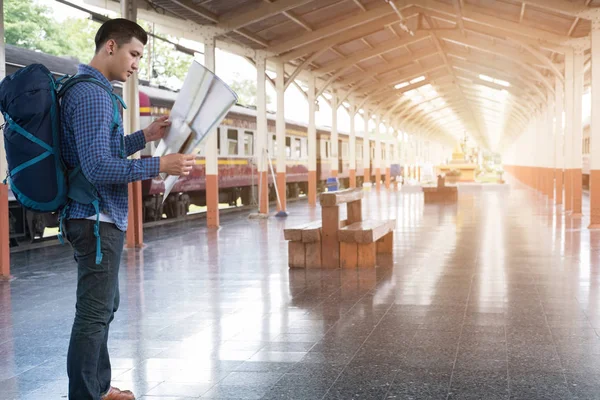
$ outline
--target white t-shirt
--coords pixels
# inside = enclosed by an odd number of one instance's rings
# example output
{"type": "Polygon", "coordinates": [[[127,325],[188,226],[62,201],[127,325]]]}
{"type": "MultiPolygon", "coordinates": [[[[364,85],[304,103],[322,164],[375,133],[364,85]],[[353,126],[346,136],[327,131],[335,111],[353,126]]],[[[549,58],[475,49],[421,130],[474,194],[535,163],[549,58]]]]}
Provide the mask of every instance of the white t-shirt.
{"type": "MultiPolygon", "coordinates": [[[[104,222],[115,224],[115,220],[108,215],[103,213],[100,213],[99,221],[104,222]]],[[[93,215],[85,219],[90,220],[96,221],[96,215],[93,215]]]]}

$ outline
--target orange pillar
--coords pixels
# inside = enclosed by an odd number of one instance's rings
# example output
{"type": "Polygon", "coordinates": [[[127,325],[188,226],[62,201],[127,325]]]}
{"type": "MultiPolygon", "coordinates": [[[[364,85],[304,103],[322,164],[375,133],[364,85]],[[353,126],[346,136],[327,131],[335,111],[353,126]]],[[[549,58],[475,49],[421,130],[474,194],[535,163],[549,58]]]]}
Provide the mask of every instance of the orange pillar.
{"type": "Polygon", "coordinates": [[[277,211],[284,211],[287,209],[286,206],[286,191],[286,173],[277,173],[277,184],[278,192],[281,204],[277,204],[277,211]]]}
{"type": "Polygon", "coordinates": [[[555,114],[554,137],[555,141],[554,145],[555,155],[555,168],[554,172],[555,180],[555,202],[558,206],[563,204],[564,177],[563,172],[564,162],[564,150],[565,146],[564,141],[563,118],[564,102],[564,87],[559,77],[555,77],[555,114]]]}
{"type": "Polygon", "coordinates": [[[308,201],[310,206],[316,206],[317,202],[317,163],[316,159],[317,155],[317,143],[315,119],[316,105],[316,85],[314,76],[308,78],[308,84],[309,88],[308,93],[308,104],[309,108],[308,125],[308,156],[309,160],[308,171],[308,201]]]}
{"type": "Polygon", "coordinates": [[[364,182],[366,183],[371,181],[371,176],[370,169],[366,167],[364,169],[364,182]]]}
{"type": "Polygon", "coordinates": [[[391,180],[391,169],[388,167],[386,167],[385,185],[386,189],[388,189],[390,188],[391,180]]]}
{"type": "Polygon", "coordinates": [[[349,172],[349,184],[350,188],[356,188],[356,170],[354,169],[350,169],[349,172]]]}
{"type": "Polygon", "coordinates": [[[285,92],[284,71],[284,66],[282,62],[276,62],[276,85],[277,99],[276,122],[276,130],[277,152],[276,156],[277,160],[277,169],[276,180],[277,190],[279,197],[279,201],[277,204],[277,211],[286,211],[287,200],[286,179],[287,166],[286,157],[286,136],[285,138],[286,129],[285,116],[284,111],[285,107],[284,96],[285,92]]]}
{"type": "MultiPolygon", "coordinates": [[[[9,225],[8,192],[8,186],[4,184],[0,183],[0,278],[7,279],[10,277],[10,253],[9,230],[9,225]]],[[[0,146],[4,146],[1,143],[0,146]]]]}
{"type": "Polygon", "coordinates": [[[381,187],[381,175],[380,168],[375,168],[376,184],[376,188],[378,191],[381,187]]]}
{"type": "MultiPolygon", "coordinates": [[[[207,211],[207,227],[212,228],[218,228],[220,223],[219,208],[219,196],[218,173],[218,136],[219,132],[216,129],[210,133],[206,141],[206,155],[205,159],[206,187],[205,191],[207,211]]],[[[215,71],[216,62],[215,53],[215,39],[212,37],[206,39],[204,44],[205,52],[205,65],[208,70],[215,71]]]]}
{"type": "Polygon", "coordinates": [[[582,214],[582,154],[583,150],[582,141],[583,136],[582,117],[582,103],[584,84],[584,55],[582,49],[577,49],[574,54],[574,66],[573,70],[574,80],[574,101],[573,108],[574,112],[573,129],[573,143],[572,160],[573,172],[572,170],[573,198],[572,203],[574,216],[578,216],[582,214]]]}
{"type": "Polygon", "coordinates": [[[260,175],[260,185],[259,189],[260,193],[260,199],[259,210],[260,214],[268,214],[269,210],[268,175],[269,174],[265,171],[259,173],[260,175]]]}
{"type": "Polygon", "coordinates": [[[214,174],[206,175],[206,194],[207,216],[207,227],[211,228],[215,228],[219,227],[220,223],[219,208],[219,196],[218,175],[214,174]]]}
{"type": "Polygon", "coordinates": [[[600,228],[600,161],[597,156],[600,154],[600,116],[596,111],[600,105],[600,21],[592,20],[591,43],[591,108],[592,108],[590,128],[590,173],[589,180],[590,202],[590,223],[589,228],[600,228]]]}
{"type": "Polygon", "coordinates": [[[142,247],[143,243],[143,224],[142,183],[138,181],[129,184],[129,192],[128,229],[126,235],[126,244],[128,248],[142,247]]]}
{"type": "MultiPolygon", "coordinates": [[[[574,124],[574,120],[577,119],[574,109],[574,53],[572,48],[568,48],[565,54],[565,97],[564,101],[565,105],[565,122],[564,143],[565,165],[564,183],[565,189],[564,210],[569,213],[573,208],[573,172],[574,124]]],[[[579,113],[579,118],[582,116],[579,113]]]]}
{"type": "Polygon", "coordinates": [[[314,206],[316,205],[317,193],[317,182],[316,171],[309,171],[308,178],[308,199],[309,205],[314,206]]]}

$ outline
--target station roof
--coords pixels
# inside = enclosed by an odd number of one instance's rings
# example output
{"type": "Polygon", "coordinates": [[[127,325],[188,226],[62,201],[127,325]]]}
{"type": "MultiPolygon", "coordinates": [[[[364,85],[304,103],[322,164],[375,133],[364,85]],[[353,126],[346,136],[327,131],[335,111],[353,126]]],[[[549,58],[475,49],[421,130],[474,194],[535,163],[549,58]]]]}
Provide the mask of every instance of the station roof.
{"type": "Polygon", "coordinates": [[[418,130],[435,136],[461,138],[465,133],[485,147],[498,150],[523,130],[532,116],[554,98],[555,82],[564,82],[565,53],[572,51],[582,52],[588,71],[591,19],[600,16],[600,0],[251,0],[145,0],[148,6],[164,14],[208,27],[220,38],[262,52],[270,59],[285,62],[287,78],[296,79],[301,71],[309,71],[320,78],[317,88],[325,92],[335,91],[346,104],[369,110],[404,130],[418,130]]]}

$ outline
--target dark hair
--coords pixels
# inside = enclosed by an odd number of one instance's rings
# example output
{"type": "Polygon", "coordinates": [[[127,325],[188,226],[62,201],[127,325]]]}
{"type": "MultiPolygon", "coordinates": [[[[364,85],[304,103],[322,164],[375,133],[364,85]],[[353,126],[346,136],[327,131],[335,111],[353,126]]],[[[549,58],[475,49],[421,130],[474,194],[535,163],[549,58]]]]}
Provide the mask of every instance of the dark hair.
{"type": "Polygon", "coordinates": [[[95,36],[96,52],[97,54],[104,44],[109,40],[115,40],[118,46],[125,44],[130,42],[132,38],[136,38],[146,46],[147,40],[147,34],[143,28],[135,22],[121,18],[112,19],[102,24],[95,36]]]}

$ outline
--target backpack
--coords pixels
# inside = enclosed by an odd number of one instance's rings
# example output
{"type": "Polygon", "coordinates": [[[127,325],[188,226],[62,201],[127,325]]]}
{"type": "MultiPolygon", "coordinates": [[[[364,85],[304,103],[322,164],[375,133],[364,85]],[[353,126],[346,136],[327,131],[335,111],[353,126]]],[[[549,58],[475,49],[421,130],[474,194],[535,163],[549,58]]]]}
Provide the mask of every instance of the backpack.
{"type": "MultiPolygon", "coordinates": [[[[96,212],[96,224],[93,230],[97,240],[96,265],[102,261],[99,231],[99,196],[96,189],[86,178],[78,165],[72,170],[67,169],[62,159],[60,145],[61,130],[60,115],[60,100],[71,87],[80,82],[91,82],[100,86],[110,94],[114,105],[113,128],[118,128],[120,124],[118,101],[125,108],[123,100],[100,81],[88,75],[65,76],[57,80],[45,66],[40,64],[32,64],[6,77],[0,84],[0,109],[5,119],[3,128],[8,171],[7,181],[17,201],[25,208],[34,212],[59,212],[59,240],[63,244],[63,222],[71,200],[84,204],[92,204],[96,212]]],[[[122,154],[124,145],[122,140],[122,154]]]]}

